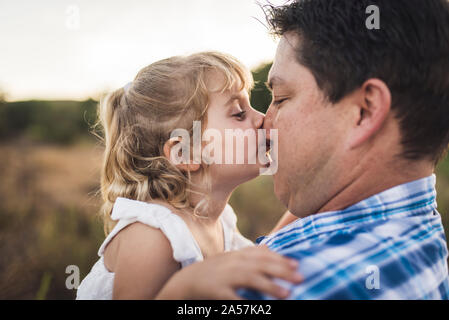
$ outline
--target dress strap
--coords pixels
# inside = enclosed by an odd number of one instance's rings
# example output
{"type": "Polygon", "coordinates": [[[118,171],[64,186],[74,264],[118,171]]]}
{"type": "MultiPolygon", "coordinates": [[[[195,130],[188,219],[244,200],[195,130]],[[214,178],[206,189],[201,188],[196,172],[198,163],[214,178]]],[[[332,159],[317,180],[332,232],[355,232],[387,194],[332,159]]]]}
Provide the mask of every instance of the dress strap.
{"type": "Polygon", "coordinates": [[[162,205],[150,203],[118,197],[114,204],[111,216],[112,220],[118,220],[118,222],[99,248],[98,255],[102,256],[107,245],[117,233],[127,226],[135,222],[140,222],[152,227],[160,229],[170,242],[173,252],[173,258],[184,266],[196,261],[203,260],[201,251],[186,224],[181,218],[162,205]]]}

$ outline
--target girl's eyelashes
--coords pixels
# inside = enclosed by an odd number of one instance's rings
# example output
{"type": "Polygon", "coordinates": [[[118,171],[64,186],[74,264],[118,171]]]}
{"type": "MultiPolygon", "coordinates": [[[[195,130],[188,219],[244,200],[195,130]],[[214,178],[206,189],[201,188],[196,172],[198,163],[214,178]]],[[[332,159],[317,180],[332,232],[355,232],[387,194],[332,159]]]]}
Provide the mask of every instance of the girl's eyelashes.
{"type": "Polygon", "coordinates": [[[232,117],[235,117],[241,120],[242,119],[243,119],[246,113],[246,111],[240,111],[240,112],[233,114],[232,113],[232,117]]]}

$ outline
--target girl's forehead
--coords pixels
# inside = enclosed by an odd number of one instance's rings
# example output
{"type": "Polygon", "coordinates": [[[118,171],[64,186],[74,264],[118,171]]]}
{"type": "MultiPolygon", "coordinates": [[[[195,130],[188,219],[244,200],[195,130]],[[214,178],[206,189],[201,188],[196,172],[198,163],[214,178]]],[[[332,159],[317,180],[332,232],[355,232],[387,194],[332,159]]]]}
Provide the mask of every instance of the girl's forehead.
{"type": "Polygon", "coordinates": [[[218,90],[214,92],[210,92],[210,98],[211,102],[214,102],[221,105],[221,106],[228,107],[232,106],[236,101],[241,101],[247,99],[249,99],[249,96],[245,89],[241,89],[238,85],[233,85],[231,88],[220,91],[218,90]]]}
{"type": "Polygon", "coordinates": [[[212,70],[207,73],[205,81],[208,91],[213,93],[217,92],[221,92],[231,94],[237,93],[241,91],[244,87],[240,78],[237,73],[230,70],[226,72],[221,70],[212,70]]]}

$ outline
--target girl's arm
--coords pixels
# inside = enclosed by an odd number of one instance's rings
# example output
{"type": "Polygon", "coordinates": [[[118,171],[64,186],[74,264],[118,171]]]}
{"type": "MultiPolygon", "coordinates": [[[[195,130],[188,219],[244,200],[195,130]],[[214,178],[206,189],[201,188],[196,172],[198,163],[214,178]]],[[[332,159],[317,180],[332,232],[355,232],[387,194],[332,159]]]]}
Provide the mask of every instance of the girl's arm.
{"type": "Polygon", "coordinates": [[[294,215],[289,211],[286,211],[277,224],[270,233],[271,234],[279,230],[285,226],[298,219],[298,217],[294,215]]]}
{"type": "Polygon", "coordinates": [[[290,259],[271,251],[265,246],[251,247],[240,250],[219,254],[180,270],[180,266],[173,258],[170,243],[160,230],[138,223],[134,223],[121,231],[114,269],[115,273],[113,295],[113,299],[241,299],[235,292],[240,288],[248,288],[260,291],[278,298],[285,298],[289,294],[284,289],[274,282],[273,278],[280,278],[295,283],[302,282],[302,277],[296,272],[298,264],[295,260],[290,259]]]}
{"type": "Polygon", "coordinates": [[[154,299],[160,290],[171,276],[180,268],[179,264],[173,259],[172,250],[169,241],[160,230],[148,226],[141,223],[133,223],[118,234],[120,236],[114,271],[115,275],[113,293],[113,299],[154,299]]]}
{"type": "Polygon", "coordinates": [[[288,297],[289,292],[284,289],[274,282],[273,278],[280,278],[293,283],[298,283],[302,281],[302,277],[297,272],[298,264],[296,260],[289,259],[271,251],[265,246],[258,246],[224,253],[211,257],[202,262],[195,263],[175,273],[158,294],[156,299],[183,299],[187,300],[196,299],[242,299],[235,293],[238,288],[248,288],[256,290],[280,299],[288,297]]]}

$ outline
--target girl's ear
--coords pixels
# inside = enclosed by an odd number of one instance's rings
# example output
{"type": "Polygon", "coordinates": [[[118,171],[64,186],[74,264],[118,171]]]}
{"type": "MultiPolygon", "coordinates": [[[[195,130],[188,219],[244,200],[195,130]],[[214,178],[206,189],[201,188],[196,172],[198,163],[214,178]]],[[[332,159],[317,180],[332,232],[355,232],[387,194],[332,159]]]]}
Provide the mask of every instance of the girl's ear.
{"type": "MultiPolygon", "coordinates": [[[[182,146],[182,137],[172,137],[164,144],[163,151],[166,158],[173,164],[178,168],[183,171],[187,171],[194,172],[200,169],[200,164],[193,163],[193,161],[189,156],[184,154],[182,146]]],[[[186,148],[190,148],[189,144],[186,148]]],[[[191,154],[188,151],[187,154],[191,154]]]]}

